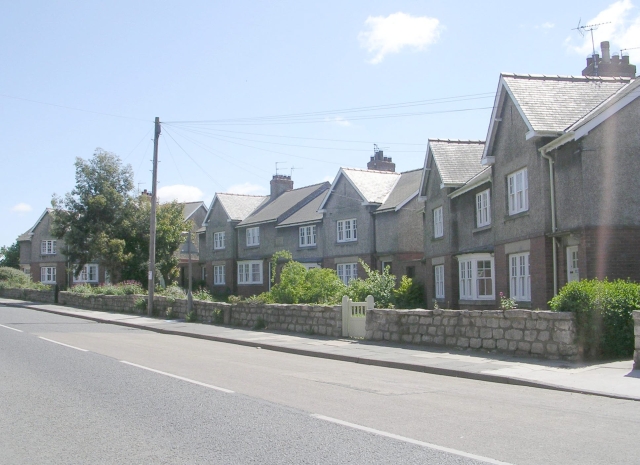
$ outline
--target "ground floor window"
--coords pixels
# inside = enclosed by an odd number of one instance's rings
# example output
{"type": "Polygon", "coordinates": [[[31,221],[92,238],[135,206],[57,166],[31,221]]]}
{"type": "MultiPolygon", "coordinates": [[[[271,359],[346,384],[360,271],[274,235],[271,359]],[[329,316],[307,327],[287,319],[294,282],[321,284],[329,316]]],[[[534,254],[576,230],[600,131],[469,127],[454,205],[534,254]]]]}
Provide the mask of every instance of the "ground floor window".
{"type": "Polygon", "coordinates": [[[88,264],[83,267],[81,271],[78,275],[74,277],[74,282],[79,283],[83,283],[98,282],[98,265],[94,264],[88,264]]]}
{"type": "Polygon", "coordinates": [[[357,278],[357,263],[346,263],[344,264],[337,264],[337,272],[338,276],[342,281],[347,286],[351,280],[357,278]]]}
{"type": "Polygon", "coordinates": [[[214,285],[224,285],[225,283],[225,265],[217,265],[213,267],[214,271],[214,285]]]}
{"type": "Polygon", "coordinates": [[[489,254],[467,254],[458,257],[459,265],[459,291],[461,300],[489,300],[494,299],[494,262],[493,257],[489,254]]]}
{"type": "Polygon", "coordinates": [[[51,283],[55,284],[56,282],[56,267],[41,267],[41,276],[40,281],[43,283],[51,283]]]}
{"type": "Polygon", "coordinates": [[[263,264],[261,260],[257,261],[247,261],[238,263],[238,284],[262,284],[263,280],[262,275],[262,268],[263,264]]]}
{"type": "Polygon", "coordinates": [[[509,257],[510,297],[517,301],[531,301],[531,292],[530,269],[529,260],[530,254],[527,252],[525,253],[511,254],[509,257]]]}
{"type": "Polygon", "coordinates": [[[383,261],[381,264],[381,270],[383,273],[388,266],[389,269],[389,274],[392,274],[392,262],[390,261],[383,261]]]}
{"type": "Polygon", "coordinates": [[[435,290],[435,299],[445,299],[444,280],[444,265],[435,265],[434,268],[435,290]]]}

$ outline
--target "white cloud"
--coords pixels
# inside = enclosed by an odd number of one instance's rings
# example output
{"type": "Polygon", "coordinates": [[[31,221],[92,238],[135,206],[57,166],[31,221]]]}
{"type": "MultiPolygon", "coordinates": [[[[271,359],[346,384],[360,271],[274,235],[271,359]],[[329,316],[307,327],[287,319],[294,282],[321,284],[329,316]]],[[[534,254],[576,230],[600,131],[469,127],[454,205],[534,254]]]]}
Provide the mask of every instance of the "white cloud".
{"type": "MultiPolygon", "coordinates": [[[[593,32],[593,38],[596,48],[596,53],[600,53],[599,46],[601,41],[609,41],[611,53],[618,53],[621,49],[640,47],[640,15],[631,0],[619,0],[598,13],[595,17],[587,21],[583,21],[582,25],[606,23],[599,26],[593,32]]],[[[586,56],[593,52],[590,32],[585,31],[583,39],[575,35],[570,36],[565,40],[565,44],[570,51],[586,56]]],[[[639,50],[630,50],[628,55],[640,57],[639,50]]]]}
{"type": "Polygon", "coordinates": [[[245,182],[245,183],[233,185],[228,188],[225,192],[232,193],[241,194],[262,195],[266,194],[266,190],[262,185],[253,184],[249,182],[245,182]]]}
{"type": "Polygon", "coordinates": [[[11,209],[12,212],[20,213],[24,213],[32,211],[32,207],[28,204],[24,203],[19,203],[14,206],[11,209]]]}
{"type": "Polygon", "coordinates": [[[550,22],[546,22],[539,26],[543,29],[551,29],[555,27],[555,24],[550,22]]]}
{"type": "Polygon", "coordinates": [[[203,200],[204,194],[200,189],[194,186],[190,186],[177,184],[178,185],[170,185],[159,188],[157,195],[160,202],[169,202],[176,200],[179,202],[190,202],[203,200]]]}
{"type": "Polygon", "coordinates": [[[351,122],[340,116],[336,116],[338,117],[330,118],[326,118],[325,121],[335,123],[340,126],[347,127],[351,126],[352,124],[351,122]]]}
{"type": "Polygon", "coordinates": [[[358,37],[362,47],[375,54],[370,63],[375,64],[380,63],[387,54],[399,52],[405,48],[421,51],[438,40],[441,32],[444,28],[440,23],[438,19],[425,16],[415,17],[401,12],[397,12],[388,16],[368,17],[365,24],[370,30],[360,32],[358,37]]]}

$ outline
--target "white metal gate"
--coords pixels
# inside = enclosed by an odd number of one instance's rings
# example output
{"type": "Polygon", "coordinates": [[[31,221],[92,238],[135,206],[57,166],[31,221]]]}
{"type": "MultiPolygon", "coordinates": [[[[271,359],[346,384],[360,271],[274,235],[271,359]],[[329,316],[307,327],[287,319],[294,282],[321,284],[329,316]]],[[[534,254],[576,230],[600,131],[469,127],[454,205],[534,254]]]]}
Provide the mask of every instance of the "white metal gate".
{"type": "Polygon", "coordinates": [[[365,323],[366,325],[366,311],[374,308],[374,296],[368,295],[365,302],[354,302],[346,296],[343,297],[342,302],[342,333],[343,337],[353,337],[364,338],[366,334],[365,323]]]}

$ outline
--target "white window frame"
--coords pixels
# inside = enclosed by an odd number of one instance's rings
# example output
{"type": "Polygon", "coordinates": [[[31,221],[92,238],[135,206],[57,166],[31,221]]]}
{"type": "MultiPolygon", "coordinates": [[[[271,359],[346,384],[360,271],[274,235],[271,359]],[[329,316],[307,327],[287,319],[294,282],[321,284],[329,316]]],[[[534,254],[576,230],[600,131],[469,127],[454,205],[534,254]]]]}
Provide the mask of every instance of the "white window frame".
{"type": "Polygon", "coordinates": [[[443,207],[441,206],[433,209],[433,226],[434,238],[438,238],[443,237],[444,233],[443,220],[443,207]]]}
{"type": "Polygon", "coordinates": [[[218,250],[225,249],[225,231],[221,231],[219,232],[215,232],[214,235],[214,250],[218,250]]]}
{"type": "Polygon", "coordinates": [[[322,268],[320,263],[302,263],[302,264],[306,269],[307,271],[311,269],[318,269],[322,268]]]}
{"type": "Polygon", "coordinates": [[[526,167],[507,176],[508,205],[509,209],[509,215],[517,214],[529,210],[528,189],[528,172],[526,167]]]}
{"type": "Polygon", "coordinates": [[[476,212],[477,228],[479,228],[491,225],[491,208],[490,193],[490,189],[487,189],[477,194],[476,195],[476,212]]]}
{"type": "Polygon", "coordinates": [[[201,280],[205,282],[206,282],[207,276],[207,270],[206,265],[202,265],[204,266],[201,266],[201,280]]]}
{"type": "Polygon", "coordinates": [[[241,285],[263,284],[263,260],[251,260],[249,261],[242,261],[238,262],[238,284],[241,285]]]}
{"type": "Polygon", "coordinates": [[[55,284],[57,281],[57,266],[42,266],[41,269],[40,282],[47,284],[55,284]]]}
{"type": "Polygon", "coordinates": [[[225,270],[225,265],[215,265],[213,266],[214,276],[214,285],[225,285],[226,283],[225,273],[226,269],[225,270]]]}
{"type": "Polygon", "coordinates": [[[466,254],[458,257],[459,265],[459,296],[460,300],[495,300],[495,271],[494,258],[489,254],[466,254]],[[488,262],[490,265],[489,272],[489,276],[486,275],[485,267],[488,262]],[[487,281],[490,281],[491,294],[487,294],[487,281]],[[478,267],[479,262],[483,268],[478,267]]]}
{"type": "Polygon", "coordinates": [[[357,241],[357,222],[355,218],[342,220],[337,221],[337,242],[346,242],[357,241]]]}
{"type": "Polygon", "coordinates": [[[249,246],[258,246],[260,243],[260,228],[258,227],[253,227],[251,228],[247,228],[246,231],[246,245],[249,246]]]}
{"type": "Polygon", "coordinates": [[[435,265],[434,268],[435,295],[435,299],[445,299],[444,274],[444,265],[435,265]]]}
{"type": "Polygon", "coordinates": [[[578,281],[580,280],[579,273],[579,264],[578,245],[574,246],[570,246],[566,248],[567,264],[567,282],[578,281]]]}
{"type": "Polygon", "coordinates": [[[317,231],[316,225],[311,225],[307,226],[301,226],[299,229],[299,247],[309,247],[316,246],[317,240],[316,230],[317,231]]]}
{"type": "Polygon", "coordinates": [[[357,278],[357,274],[358,270],[357,271],[358,263],[343,263],[341,264],[337,264],[337,272],[338,276],[342,281],[346,285],[348,285],[350,281],[357,278]]]}
{"type": "Polygon", "coordinates": [[[79,283],[98,283],[99,281],[98,273],[99,269],[97,264],[86,264],[78,275],[79,276],[74,276],[74,282],[79,283]]]}
{"type": "Polygon", "coordinates": [[[531,301],[531,288],[530,265],[530,252],[522,252],[524,253],[510,254],[509,257],[509,271],[510,297],[516,301],[531,301]]]}
{"type": "Polygon", "coordinates": [[[41,243],[41,255],[55,255],[56,253],[57,241],[55,240],[42,240],[41,243]]]}

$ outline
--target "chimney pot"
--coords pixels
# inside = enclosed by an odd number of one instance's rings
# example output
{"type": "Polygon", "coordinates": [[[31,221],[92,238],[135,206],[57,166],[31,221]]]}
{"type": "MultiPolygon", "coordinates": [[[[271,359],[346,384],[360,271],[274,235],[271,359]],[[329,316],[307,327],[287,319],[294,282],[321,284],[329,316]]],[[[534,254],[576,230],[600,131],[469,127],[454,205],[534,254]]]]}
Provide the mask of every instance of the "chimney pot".
{"type": "Polygon", "coordinates": [[[610,45],[608,41],[604,41],[599,45],[601,45],[602,57],[603,61],[606,63],[610,62],[610,45]]]}
{"type": "Polygon", "coordinates": [[[291,180],[291,176],[281,175],[274,175],[270,183],[270,196],[272,200],[285,192],[293,189],[293,181],[291,180]]]}

